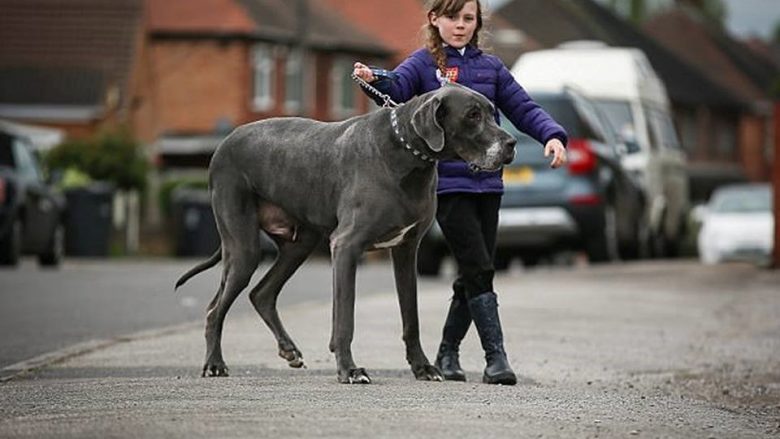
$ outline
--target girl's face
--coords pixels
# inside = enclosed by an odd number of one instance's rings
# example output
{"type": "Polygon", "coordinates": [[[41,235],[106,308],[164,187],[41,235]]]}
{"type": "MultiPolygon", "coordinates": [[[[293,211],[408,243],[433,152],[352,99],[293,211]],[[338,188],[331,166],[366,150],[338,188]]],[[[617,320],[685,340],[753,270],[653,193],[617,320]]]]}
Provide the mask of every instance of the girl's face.
{"type": "Polygon", "coordinates": [[[437,28],[442,39],[445,43],[457,49],[462,48],[467,45],[472,38],[476,29],[478,21],[478,9],[476,1],[469,1],[464,4],[462,9],[453,15],[448,15],[438,16],[434,13],[431,13],[429,19],[431,24],[437,28]]]}

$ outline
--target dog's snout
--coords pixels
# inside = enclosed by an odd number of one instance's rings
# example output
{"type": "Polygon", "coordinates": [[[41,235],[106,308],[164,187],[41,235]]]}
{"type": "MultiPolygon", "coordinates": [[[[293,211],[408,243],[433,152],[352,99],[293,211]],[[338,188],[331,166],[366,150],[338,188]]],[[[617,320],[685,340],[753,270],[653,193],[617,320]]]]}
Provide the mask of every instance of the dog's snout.
{"type": "Polygon", "coordinates": [[[510,136],[504,144],[504,149],[506,152],[505,158],[503,163],[506,165],[510,164],[514,160],[516,153],[515,147],[517,143],[517,139],[510,136]]]}

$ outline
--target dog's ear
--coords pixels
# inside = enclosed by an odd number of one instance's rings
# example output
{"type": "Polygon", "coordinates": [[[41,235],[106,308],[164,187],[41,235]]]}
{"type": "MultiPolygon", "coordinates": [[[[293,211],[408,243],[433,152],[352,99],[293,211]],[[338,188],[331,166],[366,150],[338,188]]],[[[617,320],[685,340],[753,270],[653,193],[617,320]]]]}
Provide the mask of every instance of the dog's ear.
{"type": "Polygon", "coordinates": [[[433,96],[420,106],[414,113],[412,117],[412,126],[417,135],[421,137],[432,151],[439,152],[443,150],[445,141],[444,131],[438,121],[437,114],[441,105],[441,98],[437,96],[433,96]]]}

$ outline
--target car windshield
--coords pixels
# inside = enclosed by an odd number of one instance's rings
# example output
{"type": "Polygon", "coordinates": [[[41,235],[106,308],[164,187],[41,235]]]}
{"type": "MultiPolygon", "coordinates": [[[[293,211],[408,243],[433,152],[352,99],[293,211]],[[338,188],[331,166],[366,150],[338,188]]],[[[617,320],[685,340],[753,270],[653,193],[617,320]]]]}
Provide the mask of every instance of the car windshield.
{"type": "Polygon", "coordinates": [[[612,126],[613,130],[618,133],[625,134],[625,129],[633,127],[633,118],[630,106],[628,102],[620,101],[600,100],[596,100],[595,103],[604,113],[612,126]]]}
{"type": "Polygon", "coordinates": [[[739,213],[762,212],[770,212],[772,208],[771,191],[768,187],[763,187],[759,188],[751,188],[729,189],[717,192],[714,196],[711,206],[711,211],[721,213],[739,213]]]}

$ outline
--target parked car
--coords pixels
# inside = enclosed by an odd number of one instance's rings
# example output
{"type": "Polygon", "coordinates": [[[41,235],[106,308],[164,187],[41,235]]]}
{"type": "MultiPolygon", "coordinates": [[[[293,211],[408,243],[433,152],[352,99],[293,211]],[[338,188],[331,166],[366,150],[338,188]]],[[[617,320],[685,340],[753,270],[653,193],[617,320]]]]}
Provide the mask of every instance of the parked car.
{"type": "Polygon", "coordinates": [[[45,183],[37,161],[26,138],[11,131],[0,131],[0,265],[16,265],[22,254],[36,254],[40,264],[46,266],[57,266],[62,260],[64,249],[65,228],[63,222],[66,204],[64,197],[45,183]]]}
{"type": "Polygon", "coordinates": [[[700,260],[706,264],[714,264],[727,261],[747,261],[763,264],[769,264],[774,243],[774,223],[772,205],[772,189],[770,184],[736,184],[723,186],[715,190],[701,216],[702,224],[697,241],[700,260]]]}
{"type": "Polygon", "coordinates": [[[609,47],[600,42],[578,41],[563,44],[557,48],[530,52],[521,56],[512,68],[513,75],[528,89],[556,91],[565,86],[575,86],[596,103],[604,112],[613,128],[627,145],[627,153],[622,158],[623,166],[635,175],[647,197],[648,246],[656,256],[675,256],[685,233],[690,207],[686,158],[675,130],[665,86],[642,51],[634,48],[609,47]]]}
{"type": "MultiPolygon", "coordinates": [[[[541,257],[566,249],[584,250],[592,262],[616,261],[619,257],[632,258],[639,256],[643,236],[647,234],[643,192],[620,162],[626,148],[618,140],[602,112],[585,97],[573,89],[568,88],[556,93],[529,93],[551,116],[565,127],[570,137],[568,147],[568,166],[557,169],[549,168],[550,159],[544,156],[542,145],[519,131],[502,116],[502,126],[518,139],[515,160],[503,170],[505,190],[500,210],[497,236],[496,269],[506,268],[513,257],[518,257],[527,265],[535,265],[541,257]]],[[[442,258],[448,253],[440,230],[435,225],[424,239],[418,253],[418,270],[421,274],[434,275],[438,273],[442,258]]]]}

